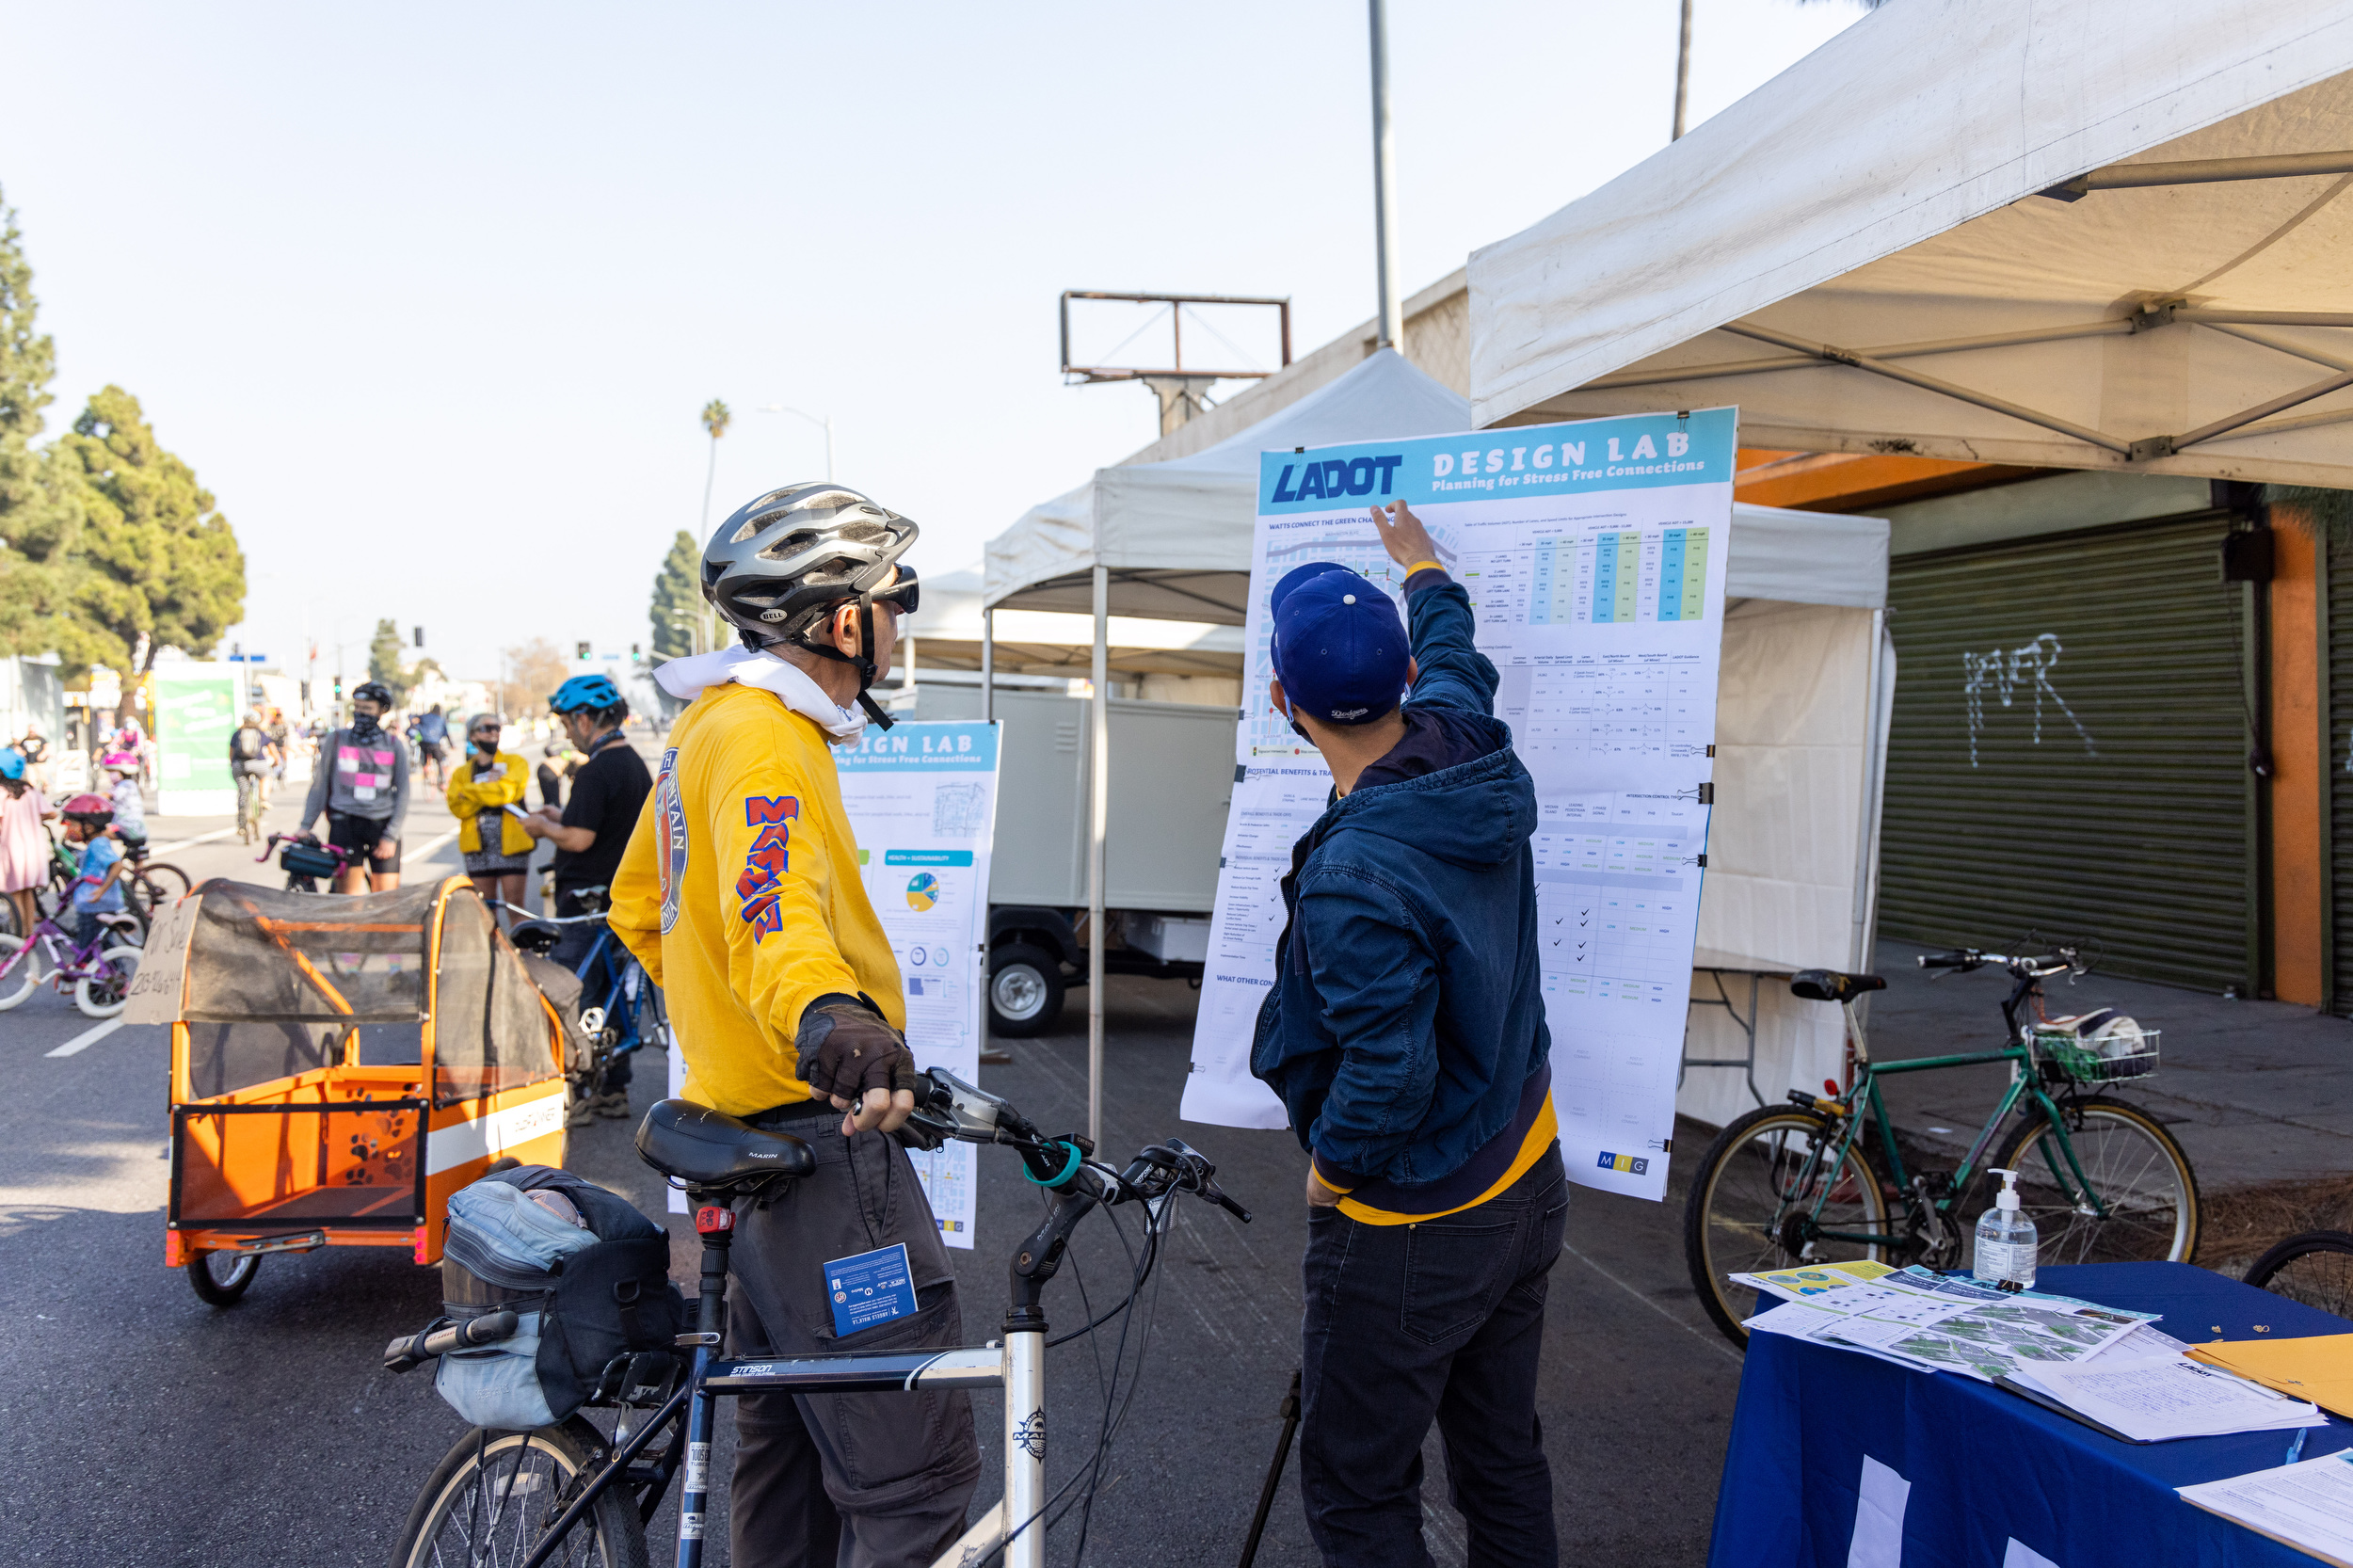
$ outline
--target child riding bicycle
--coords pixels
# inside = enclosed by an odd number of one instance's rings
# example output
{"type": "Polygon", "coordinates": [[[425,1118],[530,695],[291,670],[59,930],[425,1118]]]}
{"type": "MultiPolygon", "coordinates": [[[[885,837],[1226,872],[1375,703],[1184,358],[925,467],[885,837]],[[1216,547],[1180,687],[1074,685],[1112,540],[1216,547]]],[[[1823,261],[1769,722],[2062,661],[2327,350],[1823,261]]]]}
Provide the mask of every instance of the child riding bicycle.
{"type": "Polygon", "coordinates": [[[100,935],[102,915],[121,913],[125,905],[120,882],[126,863],[123,850],[107,834],[115,813],[107,800],[93,793],[82,793],[65,802],[61,811],[67,842],[79,848],[79,874],[72,888],[70,907],[73,915],[73,936],[78,945],[88,947],[100,935]]]}

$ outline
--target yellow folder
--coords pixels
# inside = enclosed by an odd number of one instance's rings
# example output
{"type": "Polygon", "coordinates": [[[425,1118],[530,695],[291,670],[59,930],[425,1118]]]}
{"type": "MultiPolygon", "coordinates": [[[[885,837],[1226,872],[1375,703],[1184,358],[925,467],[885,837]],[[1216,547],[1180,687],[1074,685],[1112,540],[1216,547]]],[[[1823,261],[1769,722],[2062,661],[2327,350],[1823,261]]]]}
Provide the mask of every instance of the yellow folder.
{"type": "Polygon", "coordinates": [[[2353,1333],[2320,1336],[2216,1342],[2189,1347],[2188,1356],[2299,1399],[2310,1400],[2338,1415],[2353,1417],[2353,1333]]]}

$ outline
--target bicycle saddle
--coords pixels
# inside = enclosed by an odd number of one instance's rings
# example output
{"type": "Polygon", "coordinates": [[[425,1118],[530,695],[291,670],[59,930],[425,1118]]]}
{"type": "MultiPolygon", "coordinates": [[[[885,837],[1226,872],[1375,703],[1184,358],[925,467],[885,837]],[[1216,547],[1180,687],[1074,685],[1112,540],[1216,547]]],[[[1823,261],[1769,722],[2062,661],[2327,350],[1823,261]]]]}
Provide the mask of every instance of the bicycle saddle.
{"type": "Polygon", "coordinates": [[[510,941],[520,951],[543,954],[551,951],[560,940],[561,933],[554,927],[535,920],[526,920],[517,922],[508,934],[510,941]]]}
{"type": "Polygon", "coordinates": [[[814,1153],[803,1140],[788,1134],[768,1131],[680,1098],[657,1102],[644,1117],[635,1139],[640,1157],[659,1172],[695,1188],[719,1189],[742,1186],[778,1176],[806,1176],[814,1170],[814,1153]]]}
{"type": "Polygon", "coordinates": [[[1886,988],[1886,980],[1875,974],[1849,974],[1822,969],[1810,969],[1794,974],[1790,982],[1790,990],[1797,998],[1845,1004],[1863,995],[1886,988]]]}

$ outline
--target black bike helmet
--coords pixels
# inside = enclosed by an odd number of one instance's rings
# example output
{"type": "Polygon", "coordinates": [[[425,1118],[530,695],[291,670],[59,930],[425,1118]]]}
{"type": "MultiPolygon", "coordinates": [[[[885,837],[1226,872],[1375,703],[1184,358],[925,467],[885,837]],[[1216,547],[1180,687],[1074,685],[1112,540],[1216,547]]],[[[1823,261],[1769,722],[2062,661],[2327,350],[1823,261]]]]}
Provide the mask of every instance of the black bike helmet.
{"type": "Polygon", "coordinates": [[[919,525],[854,490],[829,482],[804,482],[771,490],[739,509],[721,524],[703,552],[701,593],[754,648],[788,642],[818,655],[852,664],[860,673],[859,703],[886,729],[894,722],[866,695],[873,677],[872,605],[881,600],[912,614],[920,602],[916,575],[900,559],[920,533],[919,525]],[[808,639],[843,600],[856,600],[860,615],[862,654],[853,659],[826,642],[808,639]],[[900,580],[884,587],[895,566],[900,580]]]}
{"type": "Polygon", "coordinates": [[[392,695],[388,687],[381,682],[371,680],[359,684],[351,694],[351,701],[364,698],[374,700],[389,712],[393,705],[392,695]]]}

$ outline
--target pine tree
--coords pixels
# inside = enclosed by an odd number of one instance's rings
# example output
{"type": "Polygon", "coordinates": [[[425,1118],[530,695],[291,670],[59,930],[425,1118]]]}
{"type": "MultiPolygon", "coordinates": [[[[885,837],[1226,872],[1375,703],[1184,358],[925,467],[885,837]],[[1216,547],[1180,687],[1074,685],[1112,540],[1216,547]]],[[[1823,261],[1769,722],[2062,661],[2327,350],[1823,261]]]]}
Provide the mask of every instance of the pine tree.
{"type": "Polygon", "coordinates": [[[404,669],[402,660],[403,646],[397,625],[392,618],[379,618],[369,645],[369,679],[386,686],[392,694],[392,706],[397,707],[403,702],[411,683],[408,672],[404,669]]]}
{"type": "Polygon", "coordinates": [[[186,463],[161,446],[135,397],[111,384],[95,395],[69,432],[50,450],[62,491],[81,515],[66,591],[100,657],[124,674],[125,702],[164,646],[200,656],[210,653],[223,631],[242,618],[246,583],[243,555],[230,524],[186,463]],[[134,650],[145,636],[145,656],[134,667],[134,650]]]}
{"type": "Polygon", "coordinates": [[[653,652],[660,658],[675,658],[693,652],[691,625],[705,610],[699,588],[700,554],[690,533],[680,530],[654,581],[650,610],[653,652]]]}
{"type": "Polygon", "coordinates": [[[55,398],[49,389],[56,366],[53,339],[37,331],[37,302],[31,291],[32,275],[12,210],[0,203],[0,653],[63,653],[72,675],[104,647],[70,616],[71,551],[80,523],[78,510],[61,488],[48,454],[33,445],[44,426],[42,411],[55,398]]]}

